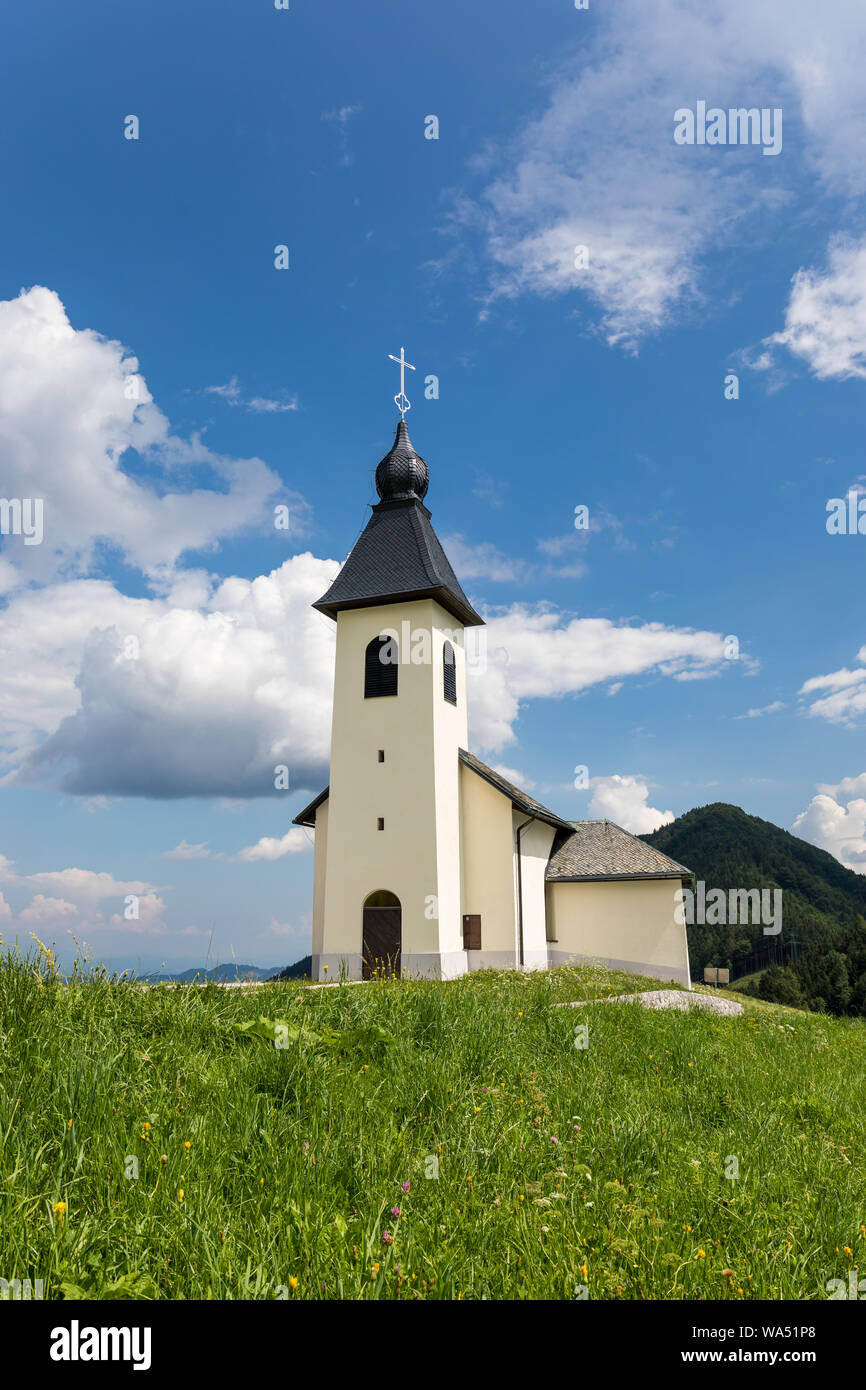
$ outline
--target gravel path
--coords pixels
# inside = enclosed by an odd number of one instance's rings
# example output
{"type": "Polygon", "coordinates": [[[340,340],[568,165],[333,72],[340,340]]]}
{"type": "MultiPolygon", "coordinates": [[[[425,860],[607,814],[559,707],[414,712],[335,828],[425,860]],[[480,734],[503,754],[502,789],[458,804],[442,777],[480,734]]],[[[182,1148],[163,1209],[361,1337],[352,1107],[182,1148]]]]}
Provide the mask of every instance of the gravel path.
{"type": "Polygon", "coordinates": [[[736,1001],[682,990],[658,990],[634,994],[628,994],[587,1001],[571,1001],[557,1005],[559,1007],[582,1007],[588,1003],[633,1002],[650,1009],[673,1009],[686,1010],[694,1008],[700,1008],[726,1016],[736,1016],[744,1014],[743,1006],[736,1001]]]}

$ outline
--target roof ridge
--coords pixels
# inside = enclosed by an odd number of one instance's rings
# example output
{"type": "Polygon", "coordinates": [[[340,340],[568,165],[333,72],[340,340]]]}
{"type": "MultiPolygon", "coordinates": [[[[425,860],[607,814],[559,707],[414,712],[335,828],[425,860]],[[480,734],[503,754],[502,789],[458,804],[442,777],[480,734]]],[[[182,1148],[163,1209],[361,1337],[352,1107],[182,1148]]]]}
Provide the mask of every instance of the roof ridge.
{"type": "Polygon", "coordinates": [[[555,826],[559,830],[572,830],[571,824],[487,765],[479,757],[464,749],[458,749],[458,759],[486,780],[504,795],[508,796],[514,804],[525,810],[537,818],[555,826]]]}
{"type": "MultiPolygon", "coordinates": [[[[437,571],[428,538],[427,530],[421,518],[418,507],[413,507],[411,517],[412,528],[423,552],[422,559],[427,577],[431,584],[441,582],[441,577],[437,571]]],[[[432,523],[428,527],[432,533],[432,523]]]]}

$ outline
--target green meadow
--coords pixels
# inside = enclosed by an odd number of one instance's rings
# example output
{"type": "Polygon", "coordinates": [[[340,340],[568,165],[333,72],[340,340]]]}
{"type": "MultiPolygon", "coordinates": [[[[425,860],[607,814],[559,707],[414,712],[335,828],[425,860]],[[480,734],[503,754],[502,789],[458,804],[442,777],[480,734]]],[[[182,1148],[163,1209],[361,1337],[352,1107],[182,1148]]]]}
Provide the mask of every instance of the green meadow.
{"type": "Polygon", "coordinates": [[[825,1299],[827,1281],[866,1265],[866,1023],[797,1012],[744,999],[744,1017],[647,1010],[628,1004],[555,1005],[660,985],[594,967],[541,973],[483,972],[449,983],[393,980],[320,989],[289,982],[250,988],[141,987],[82,969],[64,981],[45,950],[33,958],[9,953],[0,970],[0,1279],[42,1279],[46,1298],[275,1299],[523,1299],[686,1300],[825,1299]]]}

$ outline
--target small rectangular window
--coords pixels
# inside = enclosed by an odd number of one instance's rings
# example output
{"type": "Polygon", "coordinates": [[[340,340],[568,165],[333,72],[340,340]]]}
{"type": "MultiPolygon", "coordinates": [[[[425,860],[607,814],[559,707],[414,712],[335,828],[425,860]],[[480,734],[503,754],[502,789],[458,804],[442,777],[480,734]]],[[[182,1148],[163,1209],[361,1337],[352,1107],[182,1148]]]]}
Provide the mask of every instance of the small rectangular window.
{"type": "Polygon", "coordinates": [[[378,817],[377,827],[379,831],[383,831],[385,822],[383,817],[378,817]]]}
{"type": "Polygon", "coordinates": [[[385,760],[385,753],[383,749],[378,749],[378,762],[382,764],[385,760]]]}

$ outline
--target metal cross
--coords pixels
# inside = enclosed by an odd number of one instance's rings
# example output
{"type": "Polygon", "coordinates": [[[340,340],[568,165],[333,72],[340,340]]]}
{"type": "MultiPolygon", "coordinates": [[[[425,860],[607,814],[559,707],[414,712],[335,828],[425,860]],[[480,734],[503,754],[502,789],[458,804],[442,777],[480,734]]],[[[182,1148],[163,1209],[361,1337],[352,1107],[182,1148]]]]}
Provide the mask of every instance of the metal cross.
{"type": "Polygon", "coordinates": [[[411,408],[411,404],[405,394],[405,369],[415,370],[414,366],[406,361],[404,353],[404,349],[401,345],[401,352],[399,358],[391,354],[388,355],[391,360],[400,365],[401,373],[401,380],[400,393],[394,399],[396,405],[401,414],[401,420],[405,417],[406,412],[411,408]]]}

